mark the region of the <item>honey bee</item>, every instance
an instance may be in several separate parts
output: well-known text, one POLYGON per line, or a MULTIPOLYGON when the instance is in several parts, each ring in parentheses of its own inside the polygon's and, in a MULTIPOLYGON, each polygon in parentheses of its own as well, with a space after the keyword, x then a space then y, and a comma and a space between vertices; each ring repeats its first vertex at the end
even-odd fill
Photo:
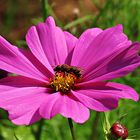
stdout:
POLYGON ((72 74, 76 75, 77 78, 80 78, 81 76, 81 69, 77 67, 73 66, 70 66, 66 64, 61 64, 63 65, 59 65, 54 68, 54 71, 57 72, 64 72, 65 74, 70 73, 74 73, 72 74))

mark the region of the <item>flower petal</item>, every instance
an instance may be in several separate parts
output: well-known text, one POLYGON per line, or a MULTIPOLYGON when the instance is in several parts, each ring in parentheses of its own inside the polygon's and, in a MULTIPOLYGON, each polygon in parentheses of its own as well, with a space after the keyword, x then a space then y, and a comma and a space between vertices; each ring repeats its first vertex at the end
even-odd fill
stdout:
MULTIPOLYGON (((132 45, 131 44, 130 40, 129 42, 125 34, 124 35, 122 31, 122 27, 121 25, 117 25, 117 26, 110 28, 107 29, 103 31, 98 31, 100 32, 96 34, 96 32, 95 31, 96 36, 92 38, 93 37, 88 34, 85 36, 83 34, 83 38, 81 35, 81 40, 80 38, 75 48, 73 55, 72 61, 72 65, 80 67, 86 71, 90 68, 92 67, 94 70, 94 64, 100 60, 107 56, 111 53, 120 48, 124 47, 124 44, 128 46, 128 45, 132 45), (88 39, 89 37, 90 39, 90 40, 88 39)), ((92 34, 94 34, 94 29, 93 32, 92 34)))
POLYGON ((22 50, 22 54, 23 52, 24 56, 26 56, 26 57, 39 71, 46 76, 48 82, 49 80, 49 79, 53 77, 54 75, 54 70, 52 73, 49 69, 48 71, 48 68, 43 65, 32 53, 30 50, 22 50))
POLYGON ((43 84, 39 81, 33 80, 34 79, 29 79, 25 77, 17 76, 19 77, 14 76, 16 77, 10 77, 0 80, 0 108, 2 108, 8 111, 9 113, 9 119, 14 123, 18 125, 28 125, 33 123, 39 120, 41 117, 39 114, 38 110, 40 106, 47 96, 48 90, 46 87, 39 87, 43 84))
POLYGON ((47 77, 40 72, 29 60, 24 54, 23 52, 24 52, 23 50, 16 47, 12 45, 8 42, 2 37, 0 35, 0 69, 2 69, 12 73, 14 73, 24 76, 40 80, 47 80, 47 77))
POLYGON ((103 96, 102 98, 101 94, 100 92, 99 95, 95 96, 97 95, 94 95, 99 93, 92 91, 92 92, 87 90, 81 91, 83 90, 78 90, 80 91, 72 91, 73 95, 79 100, 79 102, 83 103, 83 105, 84 105, 90 109, 98 111, 106 111, 111 110, 117 107, 118 106, 118 102, 119 98, 115 96, 111 95, 107 95, 109 94, 103 96), (93 96, 91 95, 94 94, 93 96), (99 96, 100 94, 100 97, 99 96))
POLYGON ((85 54, 89 48, 89 46, 93 41, 96 37, 97 36, 103 31, 102 29, 98 28, 91 28, 93 29, 89 29, 84 32, 83 33, 80 37, 75 47, 72 59, 71 65, 74 66, 80 66, 80 64, 79 64, 82 60, 85 55, 85 54))
POLYGON ((66 31, 64 31, 64 33, 66 41, 68 52, 69 53, 74 49, 78 40, 77 38, 68 32, 66 31))
POLYGON ((88 82, 90 83, 82 84, 77 85, 77 87, 83 90, 93 90, 99 92, 103 92, 101 91, 108 93, 110 93, 111 95, 111 93, 121 98, 131 99, 135 101, 138 101, 138 93, 136 93, 136 91, 132 88, 126 85, 121 84, 112 82, 88 82))
POLYGON ((40 117, 38 110, 40 106, 45 99, 47 95, 39 92, 45 92, 36 88, 32 89, 27 88, 25 89, 23 88, 18 91, 21 92, 23 95, 23 92, 30 92, 30 95, 26 95, 19 97, 17 97, 13 99, 7 100, 4 102, 0 103, 0 107, 4 108, 4 109, 8 110, 9 114, 9 119, 14 123, 20 125, 24 125, 22 124, 28 125, 33 123, 41 119, 41 115, 40 117), (35 91, 36 89, 37 91, 36 93, 35 91), (31 90, 35 90, 33 91, 31 90))
POLYGON ((115 78, 117 78, 125 75, 129 73, 139 66, 140 66, 140 55, 139 57, 138 52, 140 49, 140 43, 135 43, 128 47, 122 48, 111 54, 105 58, 100 61, 98 61, 94 66, 93 65, 94 69, 92 67, 90 71, 86 71, 85 76, 84 74, 85 81, 87 81, 91 80, 91 82, 99 81, 108 80, 115 78))
POLYGON ((67 60, 66 58, 65 64, 66 64, 70 65, 73 53, 75 47, 78 40, 77 38, 68 32, 65 31, 64 33, 65 35, 67 47, 68 53, 67 60))
POLYGON ((22 76, 9 76, 7 77, 6 77, 2 79, 0 79, 0 87, 1 85, 0 90, 0 92, 4 92, 6 90, 10 90, 7 88, 11 88, 24 87, 34 87, 43 86, 43 87, 47 85, 46 82, 43 82, 39 80, 29 78, 22 76))
POLYGON ((84 105, 68 96, 69 95, 61 95, 61 93, 54 93, 56 94, 49 95, 46 101, 41 105, 40 110, 40 115, 43 117, 47 119, 49 119, 58 114, 60 114, 65 117, 67 118, 71 118, 72 119, 76 122, 78 123, 82 123, 86 121, 87 119, 88 121, 89 115, 89 111, 84 105))
POLYGON ((75 97, 86 106, 91 109, 98 111, 105 111, 113 109, 117 107, 119 99, 123 98, 130 99, 135 100, 133 101, 138 101, 138 95, 134 89, 130 87, 125 85, 112 82, 96 82, 94 83, 90 83, 81 85, 77 85, 78 90, 72 91, 72 92, 75 97))
POLYGON ((63 32, 59 27, 55 26, 55 25, 54 21, 52 17, 48 17, 46 21, 46 23, 40 23, 36 26, 31 27, 28 32, 26 36, 26 40, 28 45, 32 52, 38 59, 40 61, 52 72, 53 72, 52 65, 53 67, 59 64, 64 64, 66 58, 68 54, 67 49, 66 43, 65 36, 63 32))
POLYGON ((30 111, 25 110, 25 108, 22 108, 20 109, 19 108, 17 112, 17 110, 15 111, 15 110, 13 111, 9 111, 9 118, 14 124, 19 125, 30 125, 40 120, 41 119, 41 115, 40 117, 38 110, 36 108, 32 109, 30 109, 30 111), (21 114, 23 115, 19 114, 19 110, 21 110, 22 109, 24 109, 25 112, 23 113, 23 110, 22 111, 23 114, 21 114), (15 112, 18 114, 15 115, 15 112))

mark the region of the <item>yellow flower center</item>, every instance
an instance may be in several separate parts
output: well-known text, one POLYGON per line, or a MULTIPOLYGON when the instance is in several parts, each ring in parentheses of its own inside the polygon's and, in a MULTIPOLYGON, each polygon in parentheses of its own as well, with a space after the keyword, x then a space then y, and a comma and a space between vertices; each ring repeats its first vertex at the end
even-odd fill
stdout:
POLYGON ((74 89, 74 85, 77 80, 81 77, 80 70, 76 67, 69 66, 65 64, 63 65, 58 65, 58 66, 54 68, 55 74, 55 76, 51 79, 50 80, 50 85, 55 91, 59 91, 65 94, 66 94, 72 89, 74 89))

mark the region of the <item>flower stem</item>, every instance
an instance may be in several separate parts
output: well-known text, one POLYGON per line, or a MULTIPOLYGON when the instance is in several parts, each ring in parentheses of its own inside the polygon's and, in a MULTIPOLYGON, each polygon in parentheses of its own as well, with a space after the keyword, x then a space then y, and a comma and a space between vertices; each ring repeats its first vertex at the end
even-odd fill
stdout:
POLYGON ((41 136, 43 128, 44 120, 43 118, 42 120, 40 120, 37 131, 36 136, 36 140, 41 140, 41 136))
POLYGON ((44 22, 45 20, 48 16, 48 0, 41 0, 42 8, 43 18, 44 22))
POLYGON ((37 140, 41 140, 41 137, 43 129, 44 120, 42 119, 41 119, 37 127, 37 129, 34 129, 34 127, 31 127, 31 131, 34 136, 34 139, 37 140))
POLYGON ((97 139, 98 125, 100 117, 100 113, 99 112, 95 112, 95 116, 92 126, 92 132, 90 137, 92 137, 89 139, 93 140, 97 140, 97 139))
POLYGON ((71 133, 72 139, 72 140, 76 140, 75 136, 74 129, 72 121, 72 119, 68 118, 68 121, 71 133))

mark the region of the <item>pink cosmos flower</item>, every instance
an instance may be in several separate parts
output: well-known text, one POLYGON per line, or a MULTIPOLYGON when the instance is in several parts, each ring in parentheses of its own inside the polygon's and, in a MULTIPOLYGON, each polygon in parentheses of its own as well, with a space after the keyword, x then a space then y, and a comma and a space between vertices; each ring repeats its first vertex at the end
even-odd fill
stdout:
POLYGON ((138 54, 140 47, 140 43, 132 43, 122 31, 122 26, 120 25, 103 30, 99 28, 94 28, 86 30, 79 38, 77 38, 56 26, 52 17, 48 17, 45 23, 40 23, 36 26, 30 28, 26 36, 27 43, 30 50, 24 50, 16 47, 7 42, 3 37, 0 37, 0 68, 9 72, 17 74, 17 76, 10 76, 0 80, 0 107, 8 111, 10 120, 17 125, 28 125, 34 123, 42 118, 49 119, 60 113, 64 117, 73 119, 76 123, 82 123, 89 119, 89 109, 100 111, 107 111, 118 107, 118 100, 122 98, 133 99, 131 100, 138 101, 138 94, 131 87, 113 82, 104 82, 108 80, 126 75, 140 65, 140 57, 138 54))

